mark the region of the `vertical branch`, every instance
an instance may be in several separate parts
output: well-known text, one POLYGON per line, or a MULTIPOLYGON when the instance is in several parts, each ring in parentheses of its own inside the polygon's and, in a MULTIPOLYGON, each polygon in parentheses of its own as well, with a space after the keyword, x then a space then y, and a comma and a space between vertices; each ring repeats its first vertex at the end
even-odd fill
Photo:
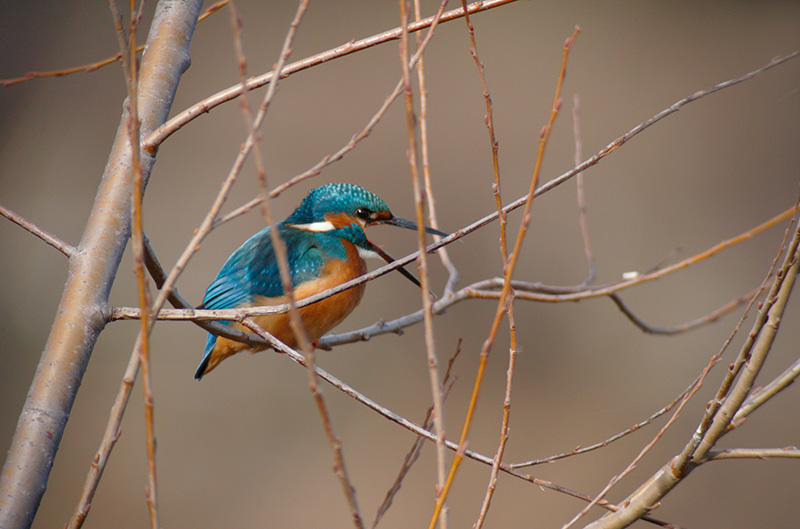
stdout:
MULTIPOLYGON (((418 227, 419 265, 424 321, 424 331, 434 411, 433 416, 437 439, 436 447, 437 455, 437 496, 442 494, 446 472, 445 467, 444 426, 442 392, 438 368, 438 363, 433 332, 432 309, 427 263, 427 255, 425 251, 425 239, 423 198, 418 175, 415 121, 409 69, 408 24, 408 16, 406 0, 399 0, 402 32, 400 50, 409 147, 408 156, 416 209, 416 218, 418 227)), ((420 55, 418 64, 421 87, 424 87, 423 57, 420 55)), ((446 515, 442 515, 440 529, 446 529, 447 525, 446 515)))
MULTIPOLYGON (((131 150, 127 127, 128 116, 127 109, 123 115, 95 201, 77 251, 71 259, 68 276, 59 306, 15 432, 0 480, 0 527, 13 529, 30 527, 45 490, 56 452, 94 345, 107 320, 108 296, 130 233, 133 176, 130 166, 131 150)), ((199 0, 178 3, 160 2, 157 7, 139 80, 140 91, 139 110, 143 118, 140 132, 147 135, 165 122, 180 76, 188 66, 188 47, 201 6, 199 0)), ((154 162, 154 151, 145 151, 142 157, 143 184, 147 181, 154 162)))
POLYGON ((294 291, 288 263, 287 249, 277 230, 269 205, 269 193, 267 189, 267 177, 260 149, 260 137, 258 131, 271 101, 275 94, 282 69, 291 52, 291 46, 300 23, 308 7, 308 0, 301 0, 284 42, 279 59, 273 71, 273 79, 262 103, 256 121, 252 120, 250 110, 246 98, 246 63, 240 36, 240 22, 231 1, 231 14, 234 31, 236 50, 239 61, 242 94, 241 107, 253 148, 253 152, 262 198, 262 215, 270 228, 269 233, 275 253, 282 285, 289 305, 289 323, 305 359, 309 377, 309 387, 321 417, 324 429, 334 456, 334 470, 342 486, 356 528, 363 528, 363 523, 356 500, 354 489, 349 479, 344 462, 340 440, 335 435, 328 410, 318 383, 318 379, 315 369, 315 360, 314 347, 309 340, 295 302, 294 291))
MULTIPOLYGON (((587 223, 587 210, 584 193, 584 183, 583 172, 578 172, 576 176, 576 194, 579 211, 579 222, 584 244, 584 250, 588 264, 588 273, 586 278, 580 286, 583 287, 587 286, 593 282, 596 274, 587 223)), ((573 99, 573 130, 575 145, 574 163, 576 167, 580 165, 582 160, 582 143, 580 131, 580 98, 578 94, 574 94, 573 99)))
MULTIPOLYGON (((419 118, 423 177, 425 192, 425 201, 428 212, 429 225, 436 229, 440 228, 436 212, 436 203, 432 187, 429 161, 427 119, 427 94, 425 83, 423 56, 420 55, 417 71, 420 105, 420 114, 419 118)), ((448 272, 448 278, 444 290, 444 297, 452 294, 459 281, 459 273, 455 266, 450 259, 447 248, 443 247, 437 253, 443 265, 448 272)), ((414 0, 415 20, 419 23, 422 19, 420 0, 414 0)), ((422 48, 423 40, 421 32, 416 32, 416 46, 418 50, 422 48)), ((442 12, 448 0, 442 0, 440 10, 442 12)), ((438 242, 442 237, 433 234, 434 241, 438 242)), ((469 13, 465 8, 464 13, 469 13)))
MULTIPOLYGON (((473 26, 466 8, 466 1, 462 0, 462 5, 465 10, 465 22, 467 26, 470 42, 470 52, 476 64, 481 82, 486 108, 485 122, 489 136, 493 166, 493 191, 497 208, 500 228, 500 249, 504 270, 508 263, 507 236, 507 218, 502 206, 499 165, 499 144, 495 135, 491 95, 486 82, 484 65, 479 59, 473 26)), ((511 396, 517 351, 517 341, 512 292, 512 297, 508 305, 507 315, 509 323, 510 339, 509 356, 500 433, 497 451, 493 460, 489 481, 474 529, 480 529, 483 525, 496 487, 498 474, 508 437, 508 428, 510 417, 511 396)))
POLYGON ((459 442, 459 448, 452 462, 444 490, 438 499, 428 529, 433 529, 463 456, 466 446, 467 439, 477 403, 488 358, 499 328, 500 321, 506 312, 510 301, 511 281, 520 253, 521 247, 530 223, 530 212, 546 145, 553 124, 561 105, 560 95, 566 68, 566 64, 569 52, 579 31, 577 26, 571 37, 566 40, 563 47, 562 65, 558 79, 550 116, 546 125, 543 129, 538 144, 538 154, 531 180, 520 228, 513 251, 506 267, 503 287, 489 334, 481 349, 478 369, 459 442))
MULTIPOLYGON (((391 506, 394 496, 400 489, 402 482, 414 463, 418 458, 424 444, 425 438, 421 436, 417 436, 404 460, 399 473, 395 481, 384 498, 371 525, 371 529, 375 529, 378 523, 391 506)), ((445 401, 456 379, 450 380, 451 370, 455 362, 461 351, 461 339, 459 339, 454 353, 451 357, 449 361, 442 380, 443 392, 443 401, 445 401)), ((422 429, 429 430, 432 424, 433 406, 430 406, 422 423, 422 429)))
POLYGON ((126 33, 122 25, 122 18, 115 0, 110 0, 109 3, 117 32, 124 75, 126 80, 128 99, 128 116, 127 123, 133 179, 132 200, 132 238, 134 258, 134 270, 137 282, 138 299, 143 316, 140 320, 140 333, 133 353, 139 357, 142 366, 147 454, 148 484, 146 488, 146 499, 152 529, 159 529, 155 454, 154 411, 149 356, 149 334, 150 330, 149 309, 150 301, 144 264, 144 247, 142 221, 142 204, 144 180, 141 163, 140 139, 140 126, 138 104, 138 63, 136 59, 136 33, 141 12, 137 14, 135 0, 129 0, 129 27, 126 33))

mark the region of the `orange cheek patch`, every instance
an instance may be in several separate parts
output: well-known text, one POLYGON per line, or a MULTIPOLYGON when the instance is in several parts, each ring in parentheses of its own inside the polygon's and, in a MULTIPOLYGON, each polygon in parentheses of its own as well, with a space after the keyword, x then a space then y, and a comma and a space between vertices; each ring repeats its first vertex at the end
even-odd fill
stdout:
POLYGON ((358 221, 353 217, 347 214, 343 213, 332 213, 325 215, 325 220, 329 222, 337 229, 348 227, 354 224, 358 225, 358 221))

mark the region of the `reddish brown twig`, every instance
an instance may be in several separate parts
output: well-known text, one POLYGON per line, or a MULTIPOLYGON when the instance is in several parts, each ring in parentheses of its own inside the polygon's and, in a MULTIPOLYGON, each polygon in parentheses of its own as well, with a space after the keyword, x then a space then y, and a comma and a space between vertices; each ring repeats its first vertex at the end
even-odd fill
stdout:
MULTIPOLYGON (((388 510, 392 503, 395 495, 399 492, 401 485, 411 468, 418 458, 425 441, 423 437, 417 436, 412 446, 406 455, 401 466, 399 473, 389 490, 386 494, 383 501, 379 507, 375 518, 371 526, 372 529, 376 527, 379 521, 388 510)), ((442 380, 442 397, 443 403, 447 398, 449 392, 456 380, 450 380, 451 370, 455 362, 461 351, 461 339, 459 339, 454 353, 450 358, 442 380)), ((434 408, 432 404, 426 412, 424 420, 422 423, 424 429, 429 429, 432 425, 432 415, 434 412, 434 408)))
MULTIPOLYGON (((379 44, 400 39, 402 31, 399 27, 356 41, 350 41, 329 50, 287 65, 281 71, 281 77, 285 77, 328 61, 348 55, 379 44)), ((161 144, 164 140, 184 125, 219 105, 236 98, 241 94, 241 87, 237 84, 213 95, 185 110, 177 115, 144 140, 144 145, 148 148, 154 148, 161 144)), ((462 9, 457 9, 444 13, 439 17, 433 16, 409 25, 409 32, 416 32, 435 25, 462 17, 464 13, 462 9)), ((470 14, 484 11, 510 3, 516 0, 486 0, 468 5, 470 14)), ((271 82, 273 78, 272 71, 252 78, 246 83, 246 90, 252 90, 263 86, 271 82)))
MULTIPOLYGON (((424 251, 425 245, 424 211, 422 190, 420 188, 416 131, 416 117, 414 112, 410 73, 409 35, 408 31, 409 15, 407 9, 406 0, 399 0, 399 6, 401 25, 401 34, 400 57, 408 142, 408 160, 416 213, 418 246, 420 250, 418 264, 423 310, 423 320, 427 362, 434 410, 433 414, 435 431, 437 436, 436 450, 437 458, 437 495, 442 490, 446 473, 445 467, 446 463, 443 401, 433 329, 432 299, 430 294, 427 255, 424 251)), ((419 54, 417 64, 420 85, 424 87, 423 57, 419 54)), ((441 18, 446 2, 442 1, 436 16, 441 18)), ((447 529, 446 517, 442 517, 441 529, 447 529)), ((419 47, 423 46, 421 41, 419 47)))
POLYGON ((144 244, 142 222, 142 204, 144 182, 140 146, 140 128, 138 104, 138 86, 139 70, 136 58, 136 34, 141 11, 137 13, 134 0, 129 1, 129 25, 126 32, 116 1, 112 0, 109 3, 120 47, 122 66, 126 81, 128 110, 127 125, 133 177, 132 196, 132 214, 131 235, 139 304, 144 316, 140 321, 140 331, 133 354, 139 357, 142 373, 147 454, 148 484, 146 488, 146 499, 152 529, 160 529, 158 517, 158 501, 156 471, 156 448, 154 418, 154 402, 150 364, 150 346, 149 337, 151 325, 150 314, 150 299, 144 263, 144 244))
MULTIPOLYGON (((508 263, 507 232, 507 219, 502 206, 499 161, 499 145, 495 135, 492 101, 486 80, 484 66, 478 55, 474 27, 468 14, 464 16, 468 32, 470 44, 470 53, 476 65, 483 90, 483 96, 486 108, 485 123, 488 132, 493 165, 493 192, 499 220, 500 242, 501 257, 505 267, 508 263)), ((507 313, 509 325, 510 341, 508 367, 506 374, 506 384, 505 393, 502 409, 502 416, 498 446, 493 462, 488 484, 474 529, 481 529, 489 508, 496 486, 498 473, 508 438, 512 386, 517 353, 517 341, 513 297, 513 292, 508 306, 507 313)), ((466 2, 462 0, 462 7, 466 2)))
POLYGON ((520 253, 521 247, 530 222, 530 213, 546 144, 554 121, 560 106, 560 93, 565 73, 566 62, 570 49, 579 30, 576 26, 572 36, 566 40, 563 49, 563 57, 550 117, 540 136, 538 154, 532 177, 521 224, 514 249, 506 266, 504 287, 489 334, 481 350, 478 370, 459 441, 459 448, 451 465, 445 488, 438 498, 429 525, 429 529, 433 529, 435 525, 462 458, 481 387, 488 356, 494 342, 502 318, 507 312, 511 289, 510 284, 520 253))

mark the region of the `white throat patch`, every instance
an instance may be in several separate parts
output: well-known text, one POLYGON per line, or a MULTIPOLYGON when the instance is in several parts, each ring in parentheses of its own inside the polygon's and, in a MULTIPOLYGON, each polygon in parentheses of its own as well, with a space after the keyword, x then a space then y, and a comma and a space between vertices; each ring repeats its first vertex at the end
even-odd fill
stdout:
POLYGON ((380 258, 380 256, 375 252, 371 250, 365 249, 359 246, 357 246, 357 250, 361 258, 364 259, 372 258, 373 259, 380 258))

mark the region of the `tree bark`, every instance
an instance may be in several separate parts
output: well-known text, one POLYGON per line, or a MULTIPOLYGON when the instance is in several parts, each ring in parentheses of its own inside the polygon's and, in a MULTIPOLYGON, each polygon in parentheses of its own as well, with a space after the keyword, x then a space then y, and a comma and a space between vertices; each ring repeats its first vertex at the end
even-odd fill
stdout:
MULTIPOLYGON (((108 296, 130 234, 133 175, 128 127, 129 114, 125 103, 122 117, 86 228, 75 253, 70 260, 68 277, 52 327, 31 385, 0 478, 0 527, 6 529, 29 528, 32 523, 46 488, 48 479, 70 412, 96 340, 108 321, 108 296)), ((188 48, 202 4, 201 0, 161 0, 158 5, 141 63, 138 103, 142 137, 146 135, 166 121, 181 76, 189 64, 188 48)), ((145 184, 155 161, 155 152, 142 152, 142 164, 145 184)))

